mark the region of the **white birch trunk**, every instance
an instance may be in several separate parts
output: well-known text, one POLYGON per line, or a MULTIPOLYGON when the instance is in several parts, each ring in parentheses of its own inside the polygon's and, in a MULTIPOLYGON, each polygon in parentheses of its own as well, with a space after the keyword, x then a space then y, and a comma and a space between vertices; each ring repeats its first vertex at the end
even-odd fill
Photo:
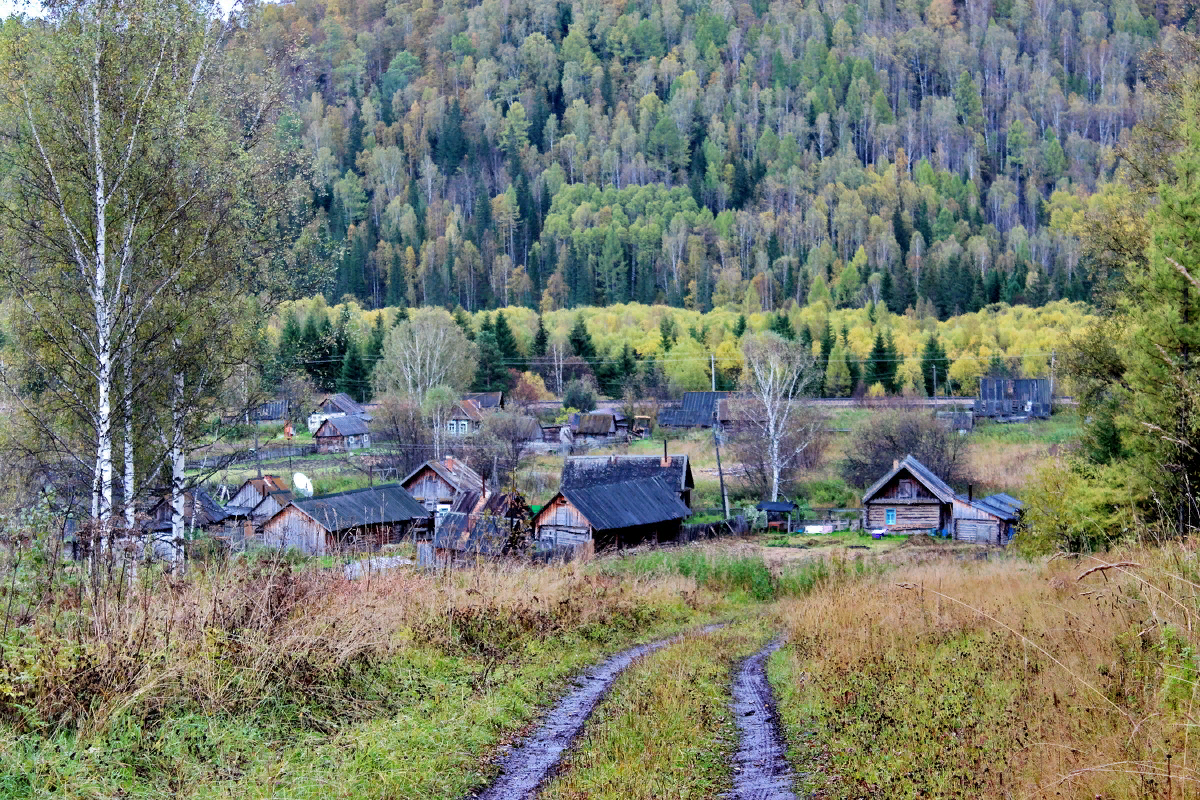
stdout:
POLYGON ((132 340, 124 349, 124 380, 125 384, 124 407, 124 512, 126 529, 132 530, 135 524, 135 506, 134 502, 135 484, 133 405, 133 393, 132 389, 133 371, 132 340))
MULTIPOLYGON (((185 478, 184 425, 185 421, 184 398, 184 377, 182 373, 175 373, 174 379, 171 415, 172 426, 169 459, 171 466, 171 535, 172 557, 177 560, 185 539, 184 492, 185 478)), ((177 349, 180 344, 176 342, 177 349)))

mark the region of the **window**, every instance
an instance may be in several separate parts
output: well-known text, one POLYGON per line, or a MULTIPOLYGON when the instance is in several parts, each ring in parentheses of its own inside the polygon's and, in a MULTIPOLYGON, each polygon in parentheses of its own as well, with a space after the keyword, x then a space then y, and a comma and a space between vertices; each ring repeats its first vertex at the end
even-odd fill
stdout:
POLYGON ((886 525, 896 525, 896 509, 886 509, 886 525))
POLYGON ((910 498, 915 496, 915 484, 913 480, 906 479, 902 479, 899 484, 899 496, 903 498, 910 498))

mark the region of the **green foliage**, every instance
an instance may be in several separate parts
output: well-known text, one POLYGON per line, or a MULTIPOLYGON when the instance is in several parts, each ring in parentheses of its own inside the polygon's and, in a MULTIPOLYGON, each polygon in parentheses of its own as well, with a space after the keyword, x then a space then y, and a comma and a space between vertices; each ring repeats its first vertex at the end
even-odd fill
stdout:
POLYGON ((564 389, 563 404, 565 408, 572 408, 587 413, 596 407, 596 395, 589 386, 580 380, 572 380, 565 385, 564 389))

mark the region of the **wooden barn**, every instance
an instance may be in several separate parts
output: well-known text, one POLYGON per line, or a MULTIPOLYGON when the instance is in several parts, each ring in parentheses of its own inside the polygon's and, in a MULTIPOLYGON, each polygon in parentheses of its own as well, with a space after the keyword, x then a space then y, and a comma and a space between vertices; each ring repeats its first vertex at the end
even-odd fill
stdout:
POLYGON ((562 489, 583 488, 662 476, 675 491, 685 507, 691 508, 691 493, 695 485, 687 455, 666 455, 664 442, 664 456, 618 455, 584 456, 566 458, 561 479, 562 489))
POLYGON ((481 476, 459 459, 449 456, 439 461, 427 461, 419 466, 401 481, 401 486, 429 511, 443 513, 448 512, 459 494, 465 491, 481 493, 484 491, 484 482, 481 476))
POLYGON ((591 542, 597 550, 607 547, 623 547, 649 541, 671 541, 678 538, 682 522, 691 512, 681 499, 673 481, 666 474, 618 482, 583 486, 565 486, 532 518, 535 536, 540 544, 547 547, 578 546, 591 542))
POLYGON ((937 531, 948 530, 954 517, 955 493, 947 484, 916 459, 909 455, 902 460, 894 462, 893 469, 867 490, 863 497, 866 529, 904 532, 937 531))
POLYGON ((291 492, 285 489, 270 491, 250 512, 250 518, 255 525, 260 525, 273 516, 294 500, 291 492))
POLYGON ((967 497, 957 496, 954 503, 954 518, 953 537, 957 540, 1000 546, 1006 546, 1011 539, 1015 528, 1019 523, 1024 504, 1004 492, 975 500, 969 491, 967 497))
POLYGON ((454 509, 442 517, 433 538, 433 553, 440 564, 476 560, 481 557, 493 558, 508 554, 530 533, 531 513, 525 498, 518 493, 494 493, 481 500, 477 494, 465 491, 455 503, 454 509))
POLYGON ((319 452, 325 454, 346 452, 370 447, 370 435, 366 422, 359 417, 349 416, 327 418, 313 435, 319 452))
POLYGON ((598 412, 580 414, 574 433, 578 437, 598 439, 608 439, 614 437, 617 432, 616 422, 613 415, 609 413, 598 412))
POLYGON ((430 513, 418 503, 398 484, 393 483, 370 488, 296 500, 272 517, 262 526, 262 541, 267 546, 283 550, 293 548, 310 555, 322 555, 342 549, 378 550, 382 545, 398 542, 415 527, 428 519, 430 513))

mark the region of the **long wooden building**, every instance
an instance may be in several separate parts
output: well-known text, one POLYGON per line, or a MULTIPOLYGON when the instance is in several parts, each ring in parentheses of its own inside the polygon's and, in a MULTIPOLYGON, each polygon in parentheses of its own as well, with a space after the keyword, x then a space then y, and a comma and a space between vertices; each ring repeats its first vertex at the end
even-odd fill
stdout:
POLYGON ((383 545, 398 542, 417 525, 426 521, 431 514, 397 483, 304 499, 295 500, 272 517, 262 526, 262 540, 265 545, 283 550, 294 548, 306 554, 321 555, 343 549, 375 550, 383 545))
POLYGON ((580 546, 591 542, 597 550, 611 546, 622 547, 648 541, 671 541, 678 537, 682 521, 692 512, 681 499, 675 484, 666 476, 660 475, 619 482, 586 486, 565 486, 534 516, 533 525, 537 540, 544 547, 580 546))

